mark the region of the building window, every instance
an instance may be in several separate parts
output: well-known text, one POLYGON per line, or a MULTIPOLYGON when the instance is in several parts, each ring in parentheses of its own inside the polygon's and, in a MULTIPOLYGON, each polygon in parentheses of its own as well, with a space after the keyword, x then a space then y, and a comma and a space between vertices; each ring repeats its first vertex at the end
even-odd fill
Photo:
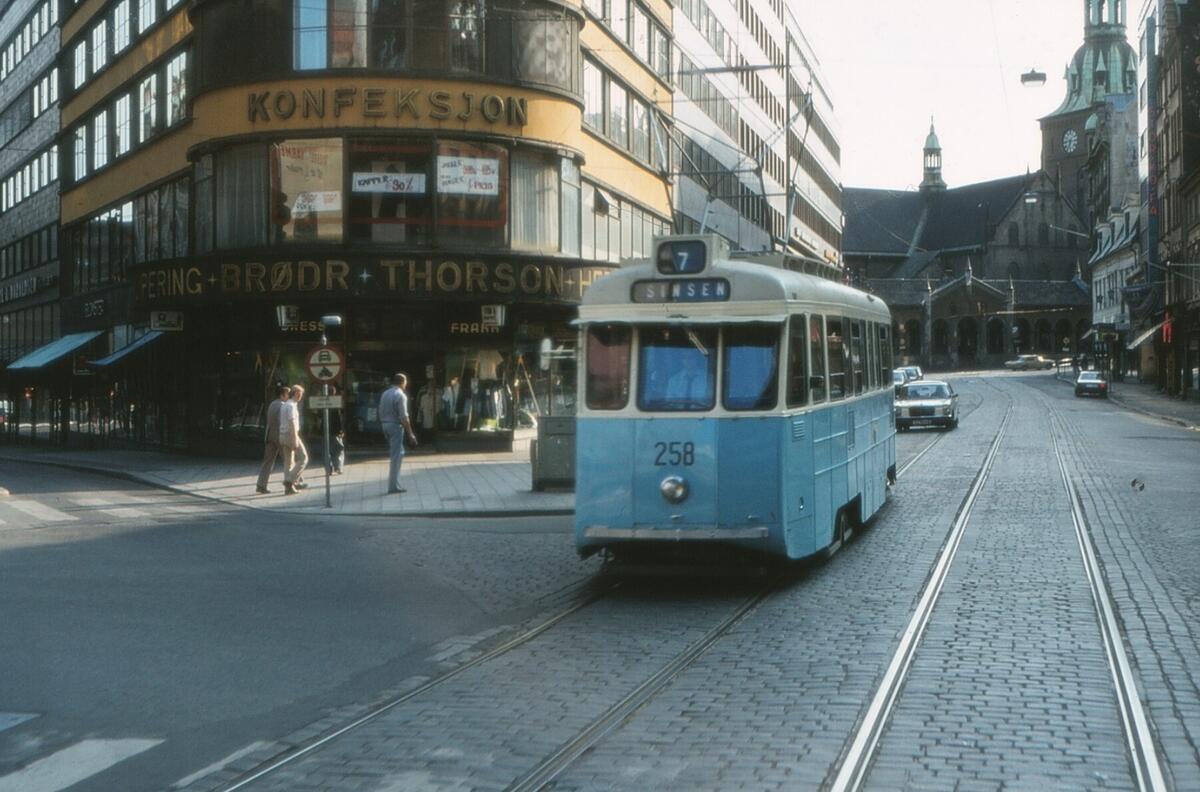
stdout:
POLYGON ((92 55, 92 73, 98 73, 107 65, 107 20, 102 20, 93 28, 91 37, 92 55))
POLYGON ((151 27, 157 20, 157 0, 139 0, 138 21, 138 32, 143 33, 151 27))
POLYGON ((628 19, 629 5, 629 0, 609 0, 610 4, 610 17, 608 21, 613 32, 620 41, 629 43, 629 23, 628 19))
POLYGON ((167 64, 166 81, 168 91, 167 122, 168 126, 175 124, 186 117, 187 89, 187 52, 178 55, 167 64))
POLYGON ((484 67, 484 32, 485 10, 483 0, 454 0, 450 5, 449 30, 449 41, 450 69, 455 70, 482 72, 484 67))
POLYGON ((262 245, 266 243, 266 226, 268 186, 264 147, 255 143, 227 149, 215 157, 215 224, 216 244, 217 248, 232 248, 262 245))
POLYGON ((580 170, 578 165, 573 159, 565 157, 561 159, 562 203, 562 216, 560 221, 562 238, 562 252, 567 255, 580 256, 580 231, 581 193, 580 170))
POLYGON ((73 88, 78 89, 86 83, 87 77, 87 45, 86 41, 80 41, 75 47, 73 55, 73 88))
POLYGON ((601 69, 590 60, 585 59, 583 66, 584 123, 595 130, 603 133, 605 116, 605 93, 604 88, 605 76, 601 69))
POLYGON ((151 138, 158 130, 158 88, 157 75, 152 74, 142 81, 140 91, 141 97, 140 110, 139 141, 144 142, 151 138))
POLYGON ((340 242, 342 238, 342 141, 338 139, 286 140, 271 146, 269 161, 272 190, 270 211, 272 243, 287 242, 340 242))
POLYGON ((327 53, 326 49, 327 31, 327 9, 325 0, 297 0, 294 7, 294 68, 298 70, 306 70, 323 69, 327 67, 327 53))
POLYGON ((633 109, 631 135, 631 150, 634 156, 646 162, 650 161, 651 148, 651 112, 647 105, 639 100, 635 99, 630 102, 633 109))
POLYGON ((516 150, 511 156, 511 247, 516 250, 555 252, 559 251, 560 191, 559 160, 538 152, 516 150))
POLYGON ((119 53, 130 44, 130 0, 122 0, 114 7, 113 18, 113 54, 119 53))
MULTIPOLYGON (((366 66, 367 40, 367 0, 332 0, 330 47, 330 67, 335 68, 345 68, 362 67, 366 66)), ((308 0, 297 0, 302 4, 308 0)))
POLYGON ((114 107, 115 122, 114 126, 115 140, 115 153, 118 157, 128 153, 131 147, 131 96, 127 94, 118 98, 114 107))
POLYGON ((87 175, 88 171, 87 140, 87 132, 86 125, 82 125, 74 131, 73 150, 73 176, 75 181, 79 181, 87 175))
POLYGON ((108 164, 108 110, 101 110, 92 120, 93 140, 93 169, 97 171, 108 164))
POLYGON ((610 81, 608 95, 608 128, 607 132, 610 139, 622 147, 628 147, 628 97, 627 92, 623 85, 615 81, 610 81))
POLYGON ((432 150, 429 143, 416 141, 409 142, 392 139, 349 141, 350 189, 349 234, 352 241, 425 246, 432 240, 432 202, 429 178, 432 161, 432 150))

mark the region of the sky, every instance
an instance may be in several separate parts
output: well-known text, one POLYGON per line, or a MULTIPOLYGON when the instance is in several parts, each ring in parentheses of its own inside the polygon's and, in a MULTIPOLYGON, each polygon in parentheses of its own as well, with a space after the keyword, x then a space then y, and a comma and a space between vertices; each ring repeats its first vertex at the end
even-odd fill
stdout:
MULTIPOLYGON (((1020 174, 1040 167, 1040 132, 1037 119, 1055 110, 1066 95, 1065 66, 1083 42, 1085 0, 788 0, 806 36, 817 52, 825 82, 832 95, 842 150, 842 183, 849 187, 915 189, 922 179, 922 149, 932 115, 943 151, 943 176, 949 187, 1020 174), (1041 89, 1022 86, 1019 75, 1034 68, 1048 75, 1041 89)), ((1128 32, 1134 45, 1140 0, 1130 0, 1128 32)))

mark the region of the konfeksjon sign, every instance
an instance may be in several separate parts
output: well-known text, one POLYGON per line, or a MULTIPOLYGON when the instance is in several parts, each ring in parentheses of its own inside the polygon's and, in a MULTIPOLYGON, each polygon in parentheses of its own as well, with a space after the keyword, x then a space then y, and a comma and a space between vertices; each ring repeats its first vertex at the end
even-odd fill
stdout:
POLYGON ((329 259, 232 262, 208 262, 201 264, 178 264, 144 269, 136 275, 137 302, 144 304, 176 303, 208 298, 251 299, 259 295, 286 296, 314 296, 347 295, 366 298, 396 296, 512 300, 537 302, 578 303, 587 287, 613 267, 545 261, 482 260, 468 257, 425 256, 362 260, 329 259))
POLYGON ((293 117, 324 119, 328 116, 335 118, 356 114, 364 118, 390 118, 418 121, 428 118, 436 121, 453 120, 466 122, 478 117, 491 124, 503 122, 510 126, 524 127, 528 118, 527 100, 521 97, 480 94, 468 91, 452 92, 443 90, 427 91, 420 89, 345 86, 331 89, 319 88, 294 90, 282 89, 248 93, 248 120, 252 123, 287 120, 293 117))

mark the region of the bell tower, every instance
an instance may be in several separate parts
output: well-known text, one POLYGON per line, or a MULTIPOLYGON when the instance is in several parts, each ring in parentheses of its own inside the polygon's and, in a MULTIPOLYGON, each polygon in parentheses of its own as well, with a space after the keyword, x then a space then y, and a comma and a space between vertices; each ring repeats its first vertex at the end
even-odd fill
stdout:
POLYGON ((924 145, 924 173, 920 188, 921 193, 941 192, 947 188, 942 176, 942 150, 934 128, 933 118, 931 118, 930 130, 924 145))

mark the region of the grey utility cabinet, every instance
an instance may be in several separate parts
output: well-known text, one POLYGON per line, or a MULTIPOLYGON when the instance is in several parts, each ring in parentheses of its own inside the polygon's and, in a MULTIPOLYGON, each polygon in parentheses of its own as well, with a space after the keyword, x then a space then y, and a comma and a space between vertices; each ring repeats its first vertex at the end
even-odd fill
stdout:
POLYGON ((538 416, 537 439, 531 445, 532 490, 541 491, 548 487, 573 489, 575 481, 575 416, 538 416))

